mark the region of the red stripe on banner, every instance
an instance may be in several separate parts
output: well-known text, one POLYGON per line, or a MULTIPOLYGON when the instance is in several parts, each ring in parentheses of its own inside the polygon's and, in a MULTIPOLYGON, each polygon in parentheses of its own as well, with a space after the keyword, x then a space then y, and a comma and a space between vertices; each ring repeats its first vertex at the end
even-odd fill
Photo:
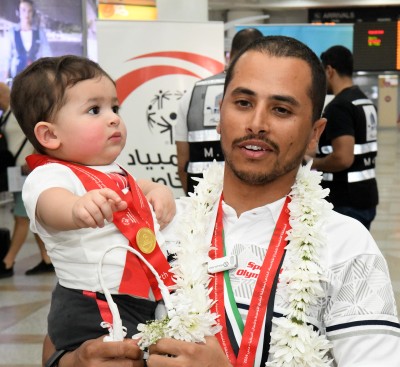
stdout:
POLYGON ((118 98, 119 102, 122 104, 127 97, 135 90, 140 86, 145 83, 155 78, 163 76, 179 74, 184 75, 192 76, 198 79, 201 79, 201 77, 193 72, 179 67, 174 66, 162 65, 155 65, 141 68, 130 72, 122 76, 116 80, 116 86, 118 98))
POLYGON ((199 54, 179 51, 159 51, 161 52, 156 52, 140 55, 130 59, 132 60, 150 57, 159 57, 174 58, 179 59, 193 63, 202 67, 209 71, 213 74, 218 74, 224 70, 224 64, 221 62, 207 56, 199 54))

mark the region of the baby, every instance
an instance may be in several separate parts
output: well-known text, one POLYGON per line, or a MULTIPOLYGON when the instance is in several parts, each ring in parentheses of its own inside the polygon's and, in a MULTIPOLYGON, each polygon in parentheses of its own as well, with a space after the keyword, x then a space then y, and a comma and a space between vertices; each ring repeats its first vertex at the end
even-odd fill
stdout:
POLYGON ((137 324, 154 318, 156 303, 161 297, 155 277, 140 260, 123 246, 130 246, 139 252, 157 271, 167 285, 172 284, 168 263, 160 247, 162 240, 158 230, 172 219, 175 209, 172 192, 164 186, 148 181, 136 182, 133 177, 115 162, 125 145, 127 132, 126 127, 119 114, 119 105, 115 83, 109 75, 96 63, 86 58, 74 56, 41 58, 28 67, 14 79, 11 95, 11 107, 23 131, 39 154, 28 157, 27 162, 32 170, 23 188, 23 198, 31 223, 31 229, 43 239, 48 253, 54 265, 58 281, 54 291, 48 321, 48 333, 57 349, 73 350, 86 340, 105 335, 113 320, 97 272, 98 263, 102 261, 102 273, 105 287, 109 289, 120 312, 122 321, 127 330, 127 338, 135 334, 137 324), (159 223, 155 219, 144 193, 153 206, 159 223))

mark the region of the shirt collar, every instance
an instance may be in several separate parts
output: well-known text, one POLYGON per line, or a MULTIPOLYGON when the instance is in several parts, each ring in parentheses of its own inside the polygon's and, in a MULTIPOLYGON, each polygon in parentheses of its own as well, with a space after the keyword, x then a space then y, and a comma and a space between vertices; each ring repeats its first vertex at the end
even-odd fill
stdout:
MULTIPOLYGON (((278 219, 284 204, 286 196, 274 202, 258 207, 254 208, 242 213, 241 216, 255 216, 253 215, 261 216, 265 216, 272 217, 275 223, 276 223, 278 219)), ((235 210, 230 206, 223 201, 222 206, 225 218, 229 218, 236 217, 237 219, 237 214, 235 210)))

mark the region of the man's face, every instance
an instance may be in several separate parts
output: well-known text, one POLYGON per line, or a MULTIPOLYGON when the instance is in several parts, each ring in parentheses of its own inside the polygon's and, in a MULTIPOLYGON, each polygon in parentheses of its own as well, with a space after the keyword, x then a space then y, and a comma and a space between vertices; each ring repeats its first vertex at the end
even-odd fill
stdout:
POLYGON ((241 56, 236 65, 234 74, 227 88, 221 107, 221 118, 218 130, 221 135, 221 143, 226 163, 226 175, 234 176, 242 182, 251 185, 264 185, 279 178, 288 177, 294 178, 309 143, 316 133, 312 123, 312 104, 308 91, 311 84, 311 70, 306 62, 297 58, 275 57, 256 51, 250 51, 241 56))
POLYGON ((24 22, 31 23, 33 18, 33 8, 31 4, 26 2, 21 2, 19 8, 20 18, 21 22, 24 22))

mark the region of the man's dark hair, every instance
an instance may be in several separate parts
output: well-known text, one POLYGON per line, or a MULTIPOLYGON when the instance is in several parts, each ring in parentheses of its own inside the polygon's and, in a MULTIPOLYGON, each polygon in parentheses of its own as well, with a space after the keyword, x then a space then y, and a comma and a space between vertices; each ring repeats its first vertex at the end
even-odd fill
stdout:
POLYGON ((19 3, 19 4, 24 3, 29 3, 33 8, 34 6, 34 1, 32 0, 20 0, 19 3))
POLYGON ((340 76, 346 76, 351 77, 353 72, 353 56, 350 50, 345 47, 340 45, 336 45, 329 48, 329 49, 322 53, 320 57, 323 65, 326 68, 328 65, 335 69, 340 76))
POLYGON ((66 90, 79 82, 90 79, 95 79, 104 76, 108 78, 114 83, 111 77, 95 62, 86 58, 72 55, 57 57, 47 57, 39 59, 26 68, 14 78, 11 90, 10 102, 11 108, 21 128, 35 149, 40 153, 44 153, 44 149, 36 138, 34 131, 36 124, 41 121, 51 122, 55 115, 67 101, 65 97, 66 90))
POLYGON ((232 40, 230 54, 230 60, 231 60, 237 55, 239 51, 258 38, 262 37, 263 35, 258 29, 254 28, 246 28, 238 31, 234 36, 232 40))
POLYGON ((263 53, 274 57, 291 58, 297 58, 306 62, 310 66, 312 78, 311 86, 308 92, 313 107, 312 116, 313 122, 320 119, 325 100, 326 92, 326 79, 325 72, 320 61, 313 51, 307 46, 301 42, 293 38, 284 36, 266 36, 257 39, 239 52, 239 53, 229 65, 226 75, 224 91, 224 96, 228 86, 232 79, 235 71, 236 64, 243 54, 251 51, 263 53))

